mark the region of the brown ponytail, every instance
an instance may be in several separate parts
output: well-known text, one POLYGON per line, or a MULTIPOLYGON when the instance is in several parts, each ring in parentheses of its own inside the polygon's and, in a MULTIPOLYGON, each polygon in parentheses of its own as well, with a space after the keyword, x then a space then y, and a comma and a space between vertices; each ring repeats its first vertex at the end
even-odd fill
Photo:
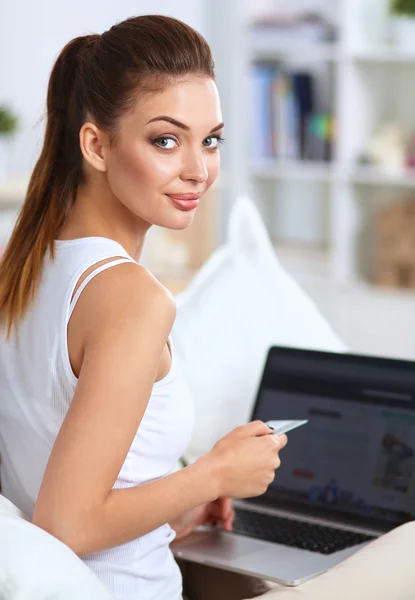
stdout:
POLYGON ((115 137, 118 120, 123 113, 132 107, 140 91, 147 93, 161 88, 171 79, 193 73, 214 78, 214 65, 209 46, 200 34, 180 21, 164 16, 148 15, 129 19, 115 25, 102 35, 96 34, 75 38, 63 48, 52 70, 48 86, 47 103, 47 121, 43 147, 30 179, 25 201, 0 264, 0 306, 1 324, 9 336, 12 328, 20 322, 35 296, 45 256, 48 251, 54 257, 54 242, 72 207, 79 186, 83 181, 83 159, 79 144, 79 132, 86 119, 92 119, 99 126, 115 137))

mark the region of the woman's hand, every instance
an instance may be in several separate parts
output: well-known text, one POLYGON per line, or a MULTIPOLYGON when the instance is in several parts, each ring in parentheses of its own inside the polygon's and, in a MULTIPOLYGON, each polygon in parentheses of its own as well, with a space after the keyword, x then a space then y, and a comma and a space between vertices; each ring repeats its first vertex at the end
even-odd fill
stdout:
POLYGON ((227 497, 221 497, 216 500, 207 504, 207 510, 208 514, 206 524, 217 525, 223 527, 227 531, 231 531, 235 515, 233 507, 232 499, 227 497))
POLYGON ((211 472, 217 487, 217 497, 241 498, 254 497, 263 494, 275 478, 275 472, 280 465, 279 451, 287 445, 287 438, 286 434, 274 435, 271 429, 264 423, 260 421, 254 421, 245 425, 239 426, 218 441, 209 452, 198 459, 211 468, 211 472))
POLYGON ((204 524, 217 524, 230 531, 232 527, 234 516, 231 498, 240 498, 257 496, 263 494, 275 477, 275 471, 280 465, 279 451, 287 445, 287 438, 285 434, 277 436, 272 434, 272 430, 264 423, 260 421, 255 421, 238 427, 218 441, 210 452, 198 459, 204 463, 213 466, 211 472, 217 481, 218 499, 189 510, 170 522, 170 526, 176 531, 176 539, 180 539, 188 535, 198 526, 204 524))
POLYGON ((176 539, 180 539, 190 534, 197 526, 205 524, 213 525, 218 524, 228 531, 232 531, 232 526, 235 515, 231 498, 219 498, 216 500, 196 507, 187 511, 169 524, 176 532, 176 539))

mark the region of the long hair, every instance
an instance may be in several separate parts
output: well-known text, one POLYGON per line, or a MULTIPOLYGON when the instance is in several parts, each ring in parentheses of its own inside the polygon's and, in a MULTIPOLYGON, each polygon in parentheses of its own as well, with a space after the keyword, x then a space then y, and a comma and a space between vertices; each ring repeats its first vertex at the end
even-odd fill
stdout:
POLYGON ((133 107, 140 95, 159 91, 175 78, 191 74, 214 77, 214 63, 209 46, 201 35, 183 22, 166 16, 147 15, 128 19, 115 25, 102 34, 86 35, 73 39, 63 48, 54 65, 49 80, 47 96, 47 119, 43 147, 30 179, 25 200, 0 264, 0 305, 1 327, 6 329, 8 337, 13 326, 19 324, 36 294, 46 253, 54 259, 54 242, 73 205, 79 185, 84 182, 83 161, 79 140, 80 129, 88 118, 115 140, 120 117, 133 107))

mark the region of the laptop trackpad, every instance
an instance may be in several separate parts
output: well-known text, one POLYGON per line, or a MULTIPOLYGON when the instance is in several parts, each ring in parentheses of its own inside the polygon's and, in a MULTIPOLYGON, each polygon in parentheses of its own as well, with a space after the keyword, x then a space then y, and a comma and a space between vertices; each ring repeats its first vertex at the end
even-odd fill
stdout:
POLYGON ((242 539, 238 536, 209 531, 210 532, 195 532, 187 538, 179 541, 172 544, 172 550, 178 557, 182 556, 188 556, 189 552, 196 558, 197 553, 204 557, 212 557, 212 559, 230 560, 231 561, 253 553, 263 551, 264 547, 263 543, 247 537, 242 539))

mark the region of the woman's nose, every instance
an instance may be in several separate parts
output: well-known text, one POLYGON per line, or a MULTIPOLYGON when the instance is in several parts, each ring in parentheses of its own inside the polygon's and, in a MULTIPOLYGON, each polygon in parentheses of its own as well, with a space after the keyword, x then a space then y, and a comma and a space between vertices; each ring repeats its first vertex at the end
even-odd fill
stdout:
POLYGON ((183 164, 182 170, 182 174, 181 178, 184 180, 192 180, 198 183, 203 183, 207 180, 208 176, 208 170, 206 165, 206 161, 202 151, 198 151, 196 152, 189 152, 186 157, 183 164))

